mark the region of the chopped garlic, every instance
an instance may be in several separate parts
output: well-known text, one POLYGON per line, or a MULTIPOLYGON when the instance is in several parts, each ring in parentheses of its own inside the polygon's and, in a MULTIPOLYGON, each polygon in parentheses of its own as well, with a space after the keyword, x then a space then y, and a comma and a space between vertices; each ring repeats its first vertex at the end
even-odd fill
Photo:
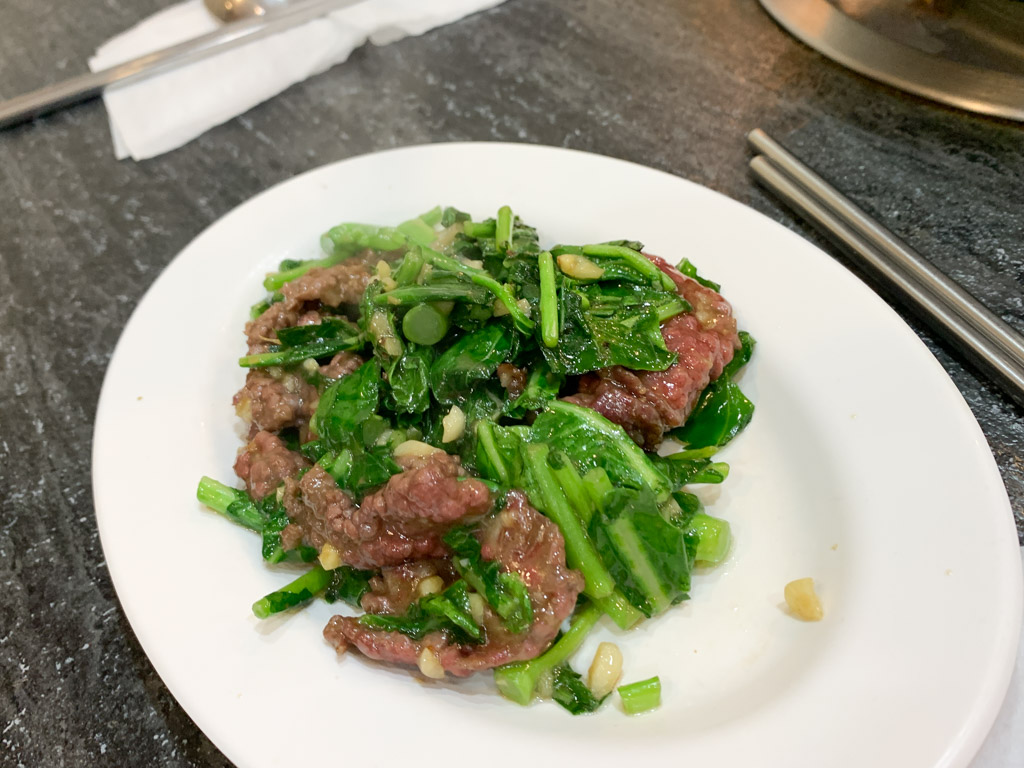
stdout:
POLYGON ((416 594, 420 597, 441 592, 444 587, 444 581, 439 575, 433 575, 424 578, 419 581, 416 586, 416 594))
POLYGON ((500 300, 496 299, 493 306, 493 317, 499 317, 504 316, 510 314, 508 307, 500 300))
POLYGON ((807 577, 789 582, 785 587, 784 592, 785 601, 790 611, 795 617, 805 621, 818 621, 822 619, 824 614, 821 601, 815 590, 813 578, 807 577))
POLYGON ((414 440, 406 440, 398 445, 394 451, 394 457, 399 458, 415 456, 428 456, 437 452, 441 452, 441 449, 420 441, 414 440))
POLYGON ((402 353, 402 347, 400 341, 393 336, 389 336, 384 338, 381 343, 384 350, 392 357, 399 357, 402 353))
POLYGON ((465 432, 466 424, 466 417, 464 412, 457 405, 453 405, 448 413, 442 420, 443 429, 442 440, 443 443, 449 443, 462 437, 465 432))
POLYGON ((340 552, 330 543, 328 542, 323 545, 318 558, 321 566, 326 570, 335 570, 343 564, 340 552))
POLYGON ((570 253, 565 253, 558 256, 557 261, 562 272, 572 277, 579 279, 597 279, 603 276, 605 270, 594 262, 582 255, 570 253))
POLYGON ((435 651, 430 646, 425 646, 420 652, 417 659, 417 664, 422 674, 431 679, 444 679, 445 672, 435 651))
POLYGON ((588 672, 588 687, 596 699, 601 699, 613 690, 622 676, 623 659, 621 651, 616 644, 609 642, 601 642, 598 647, 588 672))
POLYGON ((485 602, 483 597, 479 594, 475 592, 468 593, 468 597, 470 608, 470 612, 477 624, 482 624, 484 619, 484 612, 485 602))

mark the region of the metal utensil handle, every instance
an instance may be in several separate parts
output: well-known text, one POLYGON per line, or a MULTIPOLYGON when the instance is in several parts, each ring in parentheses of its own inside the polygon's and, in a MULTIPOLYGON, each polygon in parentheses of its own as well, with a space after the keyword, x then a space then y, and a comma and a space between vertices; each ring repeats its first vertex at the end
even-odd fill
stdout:
POLYGON ((222 28, 207 34, 136 58, 97 72, 79 76, 0 102, 0 130, 99 95, 105 87, 116 84, 125 85, 195 62, 304 23, 337 9, 356 4, 363 0, 308 0, 281 10, 226 25, 222 28))
POLYGON ((964 319, 957 309, 911 279, 882 252, 864 239, 843 219, 780 169, 765 156, 757 156, 750 161, 750 167, 755 178, 832 240, 857 257, 877 276, 909 303, 919 316, 1001 385, 1005 392, 1020 405, 1024 407, 1024 361, 1017 359, 964 319))
POLYGON ((762 130, 756 129, 748 134, 748 141, 753 148, 770 159, 773 163, 825 204, 872 246, 885 254, 921 284, 952 306, 994 342, 1024 362, 1024 338, 960 286, 935 267, 894 234, 872 218, 762 130))

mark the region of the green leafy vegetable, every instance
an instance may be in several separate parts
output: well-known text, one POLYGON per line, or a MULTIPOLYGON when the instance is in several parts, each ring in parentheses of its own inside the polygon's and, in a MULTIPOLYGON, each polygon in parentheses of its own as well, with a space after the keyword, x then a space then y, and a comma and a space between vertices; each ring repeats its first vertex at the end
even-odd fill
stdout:
POLYGON ((584 682, 581 675, 573 670, 567 663, 556 667, 553 673, 552 698, 557 703, 574 715, 591 713, 597 710, 608 696, 597 699, 584 682))
POLYGON ((326 589, 331 580, 330 573, 317 564, 309 571, 291 582, 281 589, 265 596, 252 605, 252 611, 259 619, 264 619, 272 615, 307 602, 326 589))
POLYGON ((699 562, 711 565, 720 563, 727 556, 731 543, 731 529, 728 521, 717 518, 701 513, 696 513, 692 518, 687 532, 696 536, 699 542, 695 552, 695 559, 699 562))
POLYGON ((345 447, 356 428, 377 411, 380 397, 380 365, 375 359, 365 363, 352 373, 339 379, 328 387, 321 396, 311 424, 312 429, 331 446, 345 447))
POLYGON ((740 337, 742 346, 720 376, 703 391, 686 423, 671 433, 673 437, 692 448, 725 445, 748 425, 753 415, 754 405, 742 392, 732 379, 736 372, 749 361, 755 342, 749 334, 741 332, 740 337))
POLYGON ((656 615, 686 597, 689 589, 691 564, 687 555, 684 532, 663 517, 651 490, 615 489, 591 523, 590 530, 597 549, 623 593, 635 607, 648 616, 656 615))
POLYGON ((660 678, 656 676, 649 679, 625 685, 619 686, 618 690, 624 710, 628 715, 639 714, 659 707, 661 703, 661 689, 660 678))
POLYGON ((276 332, 280 343, 268 352, 244 356, 239 359, 239 364, 244 367, 288 366, 310 359, 328 357, 343 351, 360 350, 365 344, 365 338, 359 330, 349 322, 339 318, 325 318, 321 323, 280 329, 276 332))
POLYGON ((559 400, 552 400, 544 412, 540 414, 531 428, 531 441, 545 444, 562 451, 572 459, 579 470, 585 472, 598 467, 604 469, 613 484, 620 487, 650 488, 660 503, 667 500, 672 489, 668 480, 643 451, 628 436, 623 429, 592 410, 559 400))
POLYGON ((550 672, 563 663, 576 651, 593 628, 602 614, 597 606, 587 605, 573 617, 570 627, 546 652, 531 660, 512 663, 495 668, 494 679, 501 694, 512 701, 525 706, 532 700, 537 683, 541 675, 550 672))
POLYGON ((518 574, 502 571, 497 562, 483 560, 479 543, 467 527, 455 527, 444 536, 444 541, 451 549, 455 555, 453 562, 460 575, 479 593, 485 597, 487 601, 504 622, 507 629, 516 634, 524 632, 531 626, 533 619, 532 605, 525 585, 518 574))
POLYGON ((514 352, 514 337, 502 324, 489 324, 478 331, 465 335, 438 357, 431 367, 430 376, 431 389, 437 401, 445 406, 463 402, 478 382, 493 378, 498 365, 506 361, 514 352))
POLYGON ((262 555, 267 562, 276 563, 286 560, 308 562, 316 558, 316 549, 301 546, 285 551, 279 534, 289 522, 286 511, 273 493, 258 501, 253 501, 245 491, 229 487, 211 478, 203 476, 197 489, 197 498, 202 503, 236 523, 262 535, 262 555))
POLYGON ((330 582, 325 591, 324 598, 329 603, 342 601, 356 608, 360 607, 362 597, 370 590, 370 579, 374 576, 374 571, 359 570, 345 564, 330 571, 330 582))
POLYGON ((506 415, 517 418, 522 418, 529 411, 542 410, 548 402, 557 398, 564 381, 564 376, 553 373, 544 361, 538 361, 531 369, 524 390, 518 397, 506 403, 503 410, 506 415))
POLYGON ((431 632, 447 630, 460 642, 480 642, 484 640, 483 629, 475 622, 470 608, 469 595, 466 582, 460 579, 440 593, 428 595, 413 603, 403 616, 367 614, 360 618, 360 624, 375 629, 400 632, 418 641, 431 632))

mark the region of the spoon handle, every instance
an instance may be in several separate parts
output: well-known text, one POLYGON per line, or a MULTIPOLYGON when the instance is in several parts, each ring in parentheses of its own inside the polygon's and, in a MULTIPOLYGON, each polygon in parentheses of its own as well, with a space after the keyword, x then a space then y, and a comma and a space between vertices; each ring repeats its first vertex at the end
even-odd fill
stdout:
POLYGON ((0 130, 100 95, 107 86, 126 85, 178 67, 190 64, 312 20, 337 9, 357 4, 363 0, 306 0, 292 6, 241 21, 230 23, 210 33, 139 57, 100 71, 74 77, 7 100, 0 103, 0 130))

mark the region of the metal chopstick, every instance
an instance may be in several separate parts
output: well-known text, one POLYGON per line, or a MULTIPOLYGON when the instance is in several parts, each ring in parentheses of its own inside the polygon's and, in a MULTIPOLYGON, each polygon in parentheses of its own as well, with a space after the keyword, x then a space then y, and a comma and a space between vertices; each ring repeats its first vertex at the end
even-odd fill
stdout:
POLYGON ((762 130, 756 129, 748 134, 748 141, 753 148, 767 157, 779 168, 835 213, 854 231, 875 248, 885 254, 911 277, 957 311, 963 318, 1019 360, 1024 361, 1024 338, 961 287, 926 260, 889 230, 873 219, 762 130))
POLYGON ((765 156, 757 156, 749 162, 754 176, 821 231, 855 256, 911 306, 922 318, 997 382, 1012 399, 1024 407, 1024 358, 1013 354, 964 317, 962 307, 949 303, 944 296, 938 295, 909 275, 885 252, 866 239, 846 218, 792 178, 765 156))
POLYGON ((363 0, 306 0, 283 9, 245 20, 227 24, 222 28, 202 36, 142 56, 97 72, 79 76, 0 102, 0 130, 68 106, 99 96, 105 88, 114 84, 125 85, 195 62, 299 25, 340 8, 356 4, 363 0))

